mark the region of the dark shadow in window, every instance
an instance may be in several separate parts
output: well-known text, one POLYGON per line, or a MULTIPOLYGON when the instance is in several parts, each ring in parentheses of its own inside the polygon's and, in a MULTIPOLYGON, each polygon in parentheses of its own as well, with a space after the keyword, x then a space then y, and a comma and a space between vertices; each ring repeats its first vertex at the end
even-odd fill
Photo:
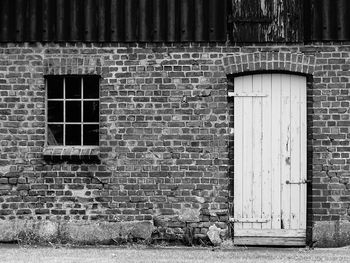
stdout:
POLYGON ((51 77, 47 78, 47 84, 49 88, 48 90, 47 97, 49 99, 63 99, 63 78, 58 77, 52 78, 54 77, 51 77))
POLYGON ((99 102, 97 101, 85 101, 84 104, 84 116, 83 121, 86 122, 99 122, 99 102))
POLYGON ((77 125, 73 124, 72 125, 68 124, 66 126, 66 145, 81 145, 81 125, 77 125))
POLYGON ((66 121, 69 122, 81 122, 81 102, 79 101, 67 101, 66 104, 66 121))
POLYGON ((48 101, 48 121, 51 122, 62 122, 63 120, 63 102, 61 101, 48 101))
POLYGON ((81 77, 74 76, 70 76, 65 78, 66 90, 66 98, 69 99, 76 99, 81 98, 81 77))
POLYGON ((99 139, 99 125, 83 125, 83 136, 84 140, 83 144, 86 145, 98 145, 99 139))
POLYGON ((83 78, 84 86, 84 98, 91 99, 89 98, 94 98, 98 99, 99 97, 99 77, 95 76, 86 76, 83 78))

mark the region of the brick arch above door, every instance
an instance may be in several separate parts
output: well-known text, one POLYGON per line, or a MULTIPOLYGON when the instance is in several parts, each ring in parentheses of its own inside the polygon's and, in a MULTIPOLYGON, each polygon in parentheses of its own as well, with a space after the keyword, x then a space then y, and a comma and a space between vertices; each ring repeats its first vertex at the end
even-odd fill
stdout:
POLYGON ((298 73, 312 75, 315 69, 315 57, 313 56, 306 55, 302 53, 280 52, 255 52, 253 53, 242 53, 233 55, 229 55, 223 59, 225 72, 227 75, 245 73, 253 72, 270 71, 285 71, 298 73))

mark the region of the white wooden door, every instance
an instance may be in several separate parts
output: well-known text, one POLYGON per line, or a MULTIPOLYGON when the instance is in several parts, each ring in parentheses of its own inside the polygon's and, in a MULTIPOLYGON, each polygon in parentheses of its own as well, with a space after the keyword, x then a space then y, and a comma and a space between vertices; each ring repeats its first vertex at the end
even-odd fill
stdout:
POLYGON ((248 245, 305 245, 306 229, 306 78, 302 76, 283 74, 257 74, 234 78, 234 92, 228 95, 234 97, 234 232, 234 243, 248 245))

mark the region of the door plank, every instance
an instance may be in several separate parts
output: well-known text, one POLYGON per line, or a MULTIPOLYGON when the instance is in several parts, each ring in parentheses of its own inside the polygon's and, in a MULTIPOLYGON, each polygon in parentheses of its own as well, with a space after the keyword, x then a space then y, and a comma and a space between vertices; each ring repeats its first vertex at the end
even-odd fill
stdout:
MULTIPOLYGON (((291 153, 291 182, 299 182, 300 180, 300 129, 300 124, 299 120, 300 114, 300 88, 301 90, 300 84, 297 80, 297 76, 292 76, 291 98, 291 153)), ((291 191, 291 207, 290 211, 291 215, 291 229, 297 229, 299 226, 299 215, 300 193, 300 184, 289 184, 291 191)))
MULTIPOLYGON (((244 150, 243 141, 243 129, 244 125, 243 110, 243 100, 240 98, 234 98, 234 218, 243 218, 243 206, 242 208, 243 200, 243 193, 242 191, 243 187, 243 183, 242 179, 243 175, 243 148, 244 150)), ((243 92, 243 77, 237 77, 234 81, 234 88, 235 92, 243 92)), ((243 227, 242 223, 238 222, 234 224, 235 229, 239 229, 243 227)))
MULTIPOLYGON (((261 128, 262 120, 262 97, 256 97, 252 99, 252 161, 253 168, 252 175, 252 217, 257 218, 261 217, 261 201, 262 203, 261 194, 262 193, 261 186, 262 188, 261 179, 261 163, 262 154, 261 156, 262 142, 262 132, 261 128)), ((261 93, 261 85, 262 75, 253 75, 253 79, 252 88, 253 93, 261 93)), ((261 229, 261 223, 253 223, 252 226, 253 229, 261 229)))
POLYGON ((272 193, 272 229, 281 229, 281 204, 280 191, 281 187, 280 176, 281 169, 280 164, 281 154, 280 150, 281 140, 280 136, 281 114, 281 74, 275 74, 272 78, 272 94, 271 98, 272 110, 272 123, 271 127, 272 131, 271 151, 272 167, 271 166, 272 173, 271 175, 272 179, 272 183, 271 187, 272 193))
MULTIPOLYGON (((299 76, 297 80, 299 82, 300 92, 300 114, 299 118, 300 122, 300 154, 301 152, 300 161, 300 180, 302 181, 307 179, 307 120, 307 111, 306 113, 307 105, 306 82, 306 77, 299 76)), ((307 211, 306 207, 307 201, 306 203, 307 198, 306 191, 307 185, 303 183, 300 187, 300 204, 299 209, 300 207, 299 216, 300 216, 299 221, 299 229, 306 229, 306 211, 307 211)))
POLYGON ((235 235, 235 236, 239 236, 254 237, 254 236, 259 237, 305 237, 305 232, 304 230, 292 229, 239 229, 234 231, 235 235))
POLYGON ((290 229, 290 205, 291 195, 290 186, 285 182, 291 180, 290 152, 291 144, 290 124, 291 104, 290 98, 291 92, 291 76, 284 73, 281 77, 283 85, 281 93, 281 113, 283 117, 281 120, 281 158, 281 176, 282 180, 281 185, 282 189, 281 190, 282 205, 281 214, 281 229, 290 229))
MULTIPOLYGON (((243 133, 243 175, 242 173, 243 179, 243 218, 249 218, 253 217, 252 214, 252 176, 253 172, 252 147, 252 130, 253 126, 252 117, 252 105, 253 97, 242 97, 243 105, 243 114, 244 118, 243 133)), ((248 93, 252 92, 252 76, 243 76, 243 85, 244 91, 248 93)), ((243 223, 243 228, 248 228, 249 230, 252 226, 252 223, 243 223)))
POLYGON ((295 247, 296 246, 305 246, 305 237, 235 237, 234 240, 234 244, 237 245, 246 245, 257 246, 255 245, 264 246, 291 246, 295 247))
MULTIPOLYGON (((272 187, 271 174, 271 141, 272 135, 271 130, 271 126, 272 108, 271 110, 272 90, 271 92, 272 83, 271 74, 262 74, 262 85, 263 93, 267 94, 267 96, 262 102, 262 135, 263 139, 262 146, 262 192, 261 196, 262 202, 262 218, 271 218, 272 200, 272 187)), ((269 222, 262 224, 262 228, 270 229, 272 227, 271 220, 269 222)))

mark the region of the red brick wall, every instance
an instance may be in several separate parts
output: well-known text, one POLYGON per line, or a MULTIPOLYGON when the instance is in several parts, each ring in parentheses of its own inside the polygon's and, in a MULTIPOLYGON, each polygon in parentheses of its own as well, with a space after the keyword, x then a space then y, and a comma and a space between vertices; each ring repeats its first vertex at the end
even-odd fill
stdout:
POLYGON ((227 97, 228 82, 226 74, 236 73, 244 71, 287 70, 309 74, 308 105, 308 177, 313 181, 309 187, 308 208, 309 221, 347 220, 350 206, 349 176, 349 123, 349 62, 350 46, 325 45, 291 46, 260 46, 236 47, 202 44, 172 45, 125 45, 103 46, 91 44, 47 44, 8 44, 0 47, 0 136, 0 219, 18 218, 126 221, 171 218, 174 227, 185 227, 186 221, 178 219, 189 211, 195 213, 196 234, 203 234, 213 222, 227 223, 233 177, 229 160, 230 128, 233 124, 227 97), (45 140, 45 74, 101 74, 100 123, 100 164, 47 163, 42 159, 45 140), (295 63, 289 58, 289 53, 297 54, 295 63), (271 69, 268 65, 270 53, 273 60, 271 69), (259 67, 249 62, 253 59, 259 67), (267 67, 262 66, 265 60, 267 67))

